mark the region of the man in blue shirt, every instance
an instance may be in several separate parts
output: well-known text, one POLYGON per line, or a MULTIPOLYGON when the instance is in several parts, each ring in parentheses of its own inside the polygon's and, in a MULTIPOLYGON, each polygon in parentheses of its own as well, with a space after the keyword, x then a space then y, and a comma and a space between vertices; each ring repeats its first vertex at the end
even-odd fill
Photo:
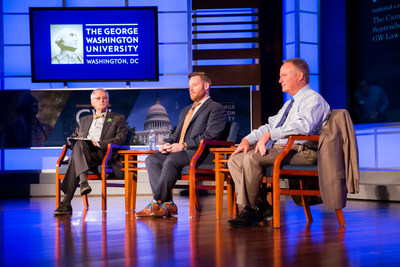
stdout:
MULTIPOLYGON (((230 220, 227 223, 233 227, 247 227, 272 218, 272 208, 260 192, 260 186, 265 168, 273 164, 274 160, 282 150, 286 143, 289 135, 310 135, 319 134, 327 120, 330 113, 330 107, 323 97, 309 87, 309 79, 310 73, 308 65, 304 60, 297 58, 284 61, 280 71, 280 77, 279 82, 282 87, 282 91, 291 95, 292 99, 286 102, 276 115, 268 118, 268 123, 261 126, 253 131, 243 139, 229 160, 228 165, 231 174, 234 181, 238 205, 244 207, 236 219, 230 220), (254 145, 254 149, 249 148, 254 145)), ((314 165, 317 159, 316 144, 308 141, 298 141, 289 153, 289 161, 284 163, 306 165, 314 165)))

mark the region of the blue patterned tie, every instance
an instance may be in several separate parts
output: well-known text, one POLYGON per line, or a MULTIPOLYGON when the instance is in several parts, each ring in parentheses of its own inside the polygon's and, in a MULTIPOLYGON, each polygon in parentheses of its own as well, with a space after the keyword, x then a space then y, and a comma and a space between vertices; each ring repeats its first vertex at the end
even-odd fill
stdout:
POLYGON ((286 108, 286 109, 279 122, 276 126, 275 128, 282 126, 284 123, 293 104, 294 100, 293 97, 290 101, 290 102, 286 108))
MULTIPOLYGON (((293 97, 290 101, 290 102, 286 108, 286 109, 280 120, 276 126, 274 127, 276 128, 282 126, 284 123, 293 104, 294 100, 293 97)), ((272 148, 272 147, 275 142, 276 141, 270 140, 269 140, 266 145, 266 149, 268 149, 272 148)))

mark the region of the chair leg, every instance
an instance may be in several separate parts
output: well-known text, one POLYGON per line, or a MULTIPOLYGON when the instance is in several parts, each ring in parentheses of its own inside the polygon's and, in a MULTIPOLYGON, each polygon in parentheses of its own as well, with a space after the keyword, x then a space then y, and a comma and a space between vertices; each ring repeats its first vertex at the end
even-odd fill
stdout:
POLYGON ((198 190, 196 188, 195 192, 195 196, 196 196, 195 200, 195 204, 196 210, 200 212, 202 209, 199 196, 198 190))
POLYGON ((84 195, 82 196, 84 204, 84 208, 87 209, 89 208, 88 196, 86 195, 84 195))
POLYGON ((102 180, 102 210, 104 213, 107 209, 106 197, 107 193, 106 182, 106 173, 103 171, 101 176, 102 180))
MULTIPOLYGON (((131 177, 134 175, 127 171, 125 171, 124 174, 124 181, 125 199, 125 212, 129 212, 132 209, 131 204, 132 191, 131 190, 131 177)), ((124 166, 127 166, 125 164, 124 162, 124 166)))
POLYGON ((303 207, 306 215, 307 221, 308 222, 310 223, 314 221, 313 220, 311 212, 310 207, 307 200, 306 200, 304 196, 301 196, 303 207))
POLYGON ((276 228, 280 228, 280 192, 279 177, 276 182, 274 178, 273 185, 273 227, 276 228))
MULTIPOLYGON (((266 194, 268 194, 268 201, 271 206, 272 204, 273 201, 272 200, 273 196, 272 198, 272 192, 270 191, 266 194)), ((268 188, 272 188, 272 184, 269 182, 268 181, 266 185, 267 187, 268 188)))
MULTIPOLYGON (((226 176, 222 174, 218 171, 219 172, 216 172, 215 180, 215 184, 216 204, 216 219, 221 219, 222 215, 223 198, 224 182, 224 176, 226 176)), ((228 214, 229 212, 229 203, 228 205, 228 214)), ((228 190, 228 186, 227 184, 227 188, 228 190)), ((229 200, 229 195, 228 198, 229 200)))
POLYGON ((334 211, 336 211, 336 213, 337 219, 340 226, 346 226, 345 220, 343 214, 342 209, 338 209, 334 211))
POLYGON ((234 196, 235 192, 234 191, 234 187, 233 182, 231 178, 227 178, 227 195, 228 215, 231 217, 235 211, 235 207, 234 196))
POLYGON ((197 198, 196 185, 194 179, 189 178, 189 216, 191 218, 195 218, 196 214, 196 206, 198 201, 197 198))
POLYGON ((60 195, 60 180, 58 175, 56 173, 56 209, 58 208, 61 200, 60 195))
POLYGON ((130 197, 131 198, 130 203, 131 209, 134 210, 136 209, 136 204, 137 186, 137 173, 136 171, 134 178, 132 177, 130 177, 130 188, 131 192, 130 197))
MULTIPOLYGON (((314 221, 313 220, 309 204, 308 205, 308 201, 304 195, 301 195, 302 204, 306 215, 307 221, 308 222, 310 223, 314 221)), ((303 183, 304 184, 303 178, 298 181, 300 182, 299 185, 301 190, 304 189, 303 183)))

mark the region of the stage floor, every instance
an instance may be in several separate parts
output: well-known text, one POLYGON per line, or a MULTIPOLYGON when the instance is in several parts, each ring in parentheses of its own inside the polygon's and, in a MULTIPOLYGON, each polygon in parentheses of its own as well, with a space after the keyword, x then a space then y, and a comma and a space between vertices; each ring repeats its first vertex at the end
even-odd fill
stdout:
MULTIPOLYGON (((215 219, 215 202, 214 195, 201 197, 203 212, 195 219, 189 219, 188 198, 180 196, 174 197, 179 209, 179 216, 163 219, 135 219, 132 213, 124 213, 124 199, 121 195, 108 197, 108 212, 102 213, 100 197, 88 197, 91 207, 85 213, 81 197, 74 198, 73 203, 74 213, 70 216, 53 217, 53 211, 55 207, 54 198, 0 199, 0 266, 187 266, 371 266, 400 266, 400 203, 377 202, 356 200, 348 201, 347 206, 343 211, 347 226, 339 227, 334 213, 321 205, 311 207, 314 219, 313 223, 307 224, 303 209, 296 206, 289 198, 282 200, 281 229, 273 229, 270 222, 255 227, 240 229, 231 228, 225 223, 228 219, 226 205, 223 211, 223 219, 219 221, 215 219)), ((150 196, 138 196, 137 209, 141 209, 150 201, 150 196)))

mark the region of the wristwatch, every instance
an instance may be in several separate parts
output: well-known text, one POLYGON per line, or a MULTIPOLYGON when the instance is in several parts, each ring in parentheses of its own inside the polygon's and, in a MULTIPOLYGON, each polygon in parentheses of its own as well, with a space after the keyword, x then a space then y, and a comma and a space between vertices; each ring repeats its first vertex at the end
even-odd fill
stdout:
POLYGON ((185 142, 181 144, 183 145, 182 150, 182 151, 186 151, 188 148, 185 142))

